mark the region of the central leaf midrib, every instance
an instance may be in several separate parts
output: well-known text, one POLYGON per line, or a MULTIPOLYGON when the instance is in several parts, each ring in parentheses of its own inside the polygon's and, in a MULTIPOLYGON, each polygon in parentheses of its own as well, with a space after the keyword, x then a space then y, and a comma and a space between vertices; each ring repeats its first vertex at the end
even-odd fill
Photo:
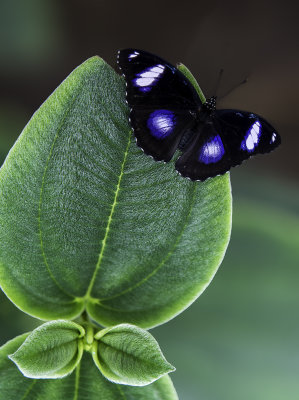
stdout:
MULTIPOLYGON (((151 367, 155 367, 157 364, 155 361, 155 359, 153 362, 146 358, 142 358, 142 352, 140 355, 136 355, 132 353, 124 351, 120 348, 117 347, 112 344, 105 342, 102 339, 99 343, 99 349, 101 345, 105 345, 103 346, 106 347, 123 354, 128 357, 130 357, 135 360, 140 361, 145 364, 151 367)), ((101 354, 100 358, 104 361, 108 368, 119 376, 122 376, 114 370, 113 370, 111 366, 108 366, 107 362, 105 360, 101 354)), ((134 340, 133 338, 132 341, 134 340)))
POLYGON ((101 249, 99 253, 98 260, 93 274, 85 296, 86 299, 90 298, 91 292, 93 288, 97 274, 100 268, 104 253, 106 246, 107 239, 108 237, 113 216, 117 202, 117 199, 119 194, 121 182, 124 172, 125 165, 129 151, 129 147, 131 139, 131 131, 129 131, 129 136, 128 141, 124 155, 123 162, 122 162, 119 176, 112 204, 110 213, 108 218, 104 237, 102 240, 102 244, 101 249))

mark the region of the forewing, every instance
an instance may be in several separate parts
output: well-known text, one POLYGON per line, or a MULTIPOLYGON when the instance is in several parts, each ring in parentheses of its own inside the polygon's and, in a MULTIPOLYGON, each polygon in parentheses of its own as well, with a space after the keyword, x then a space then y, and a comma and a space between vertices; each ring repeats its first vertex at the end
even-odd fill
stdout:
POLYGON ((188 128, 194 124, 200 108, 201 102, 195 89, 186 77, 175 67, 159 57, 144 51, 133 49, 125 49, 118 52, 118 63, 126 81, 126 96, 130 109, 130 120, 138 145, 143 149, 145 153, 150 155, 156 160, 170 161, 177 148, 181 138, 188 128))
POLYGON ((141 50, 131 49, 126 49, 118 51, 118 64, 125 78, 127 86, 127 101, 130 107, 139 107, 144 108, 148 107, 152 109, 169 107, 182 110, 197 110, 201 106, 201 102, 197 93, 193 86, 185 76, 174 66, 157 56, 141 50))
POLYGON ((229 150, 232 166, 238 165, 243 161, 256 154, 270 152, 276 148, 281 142, 281 138, 274 128, 263 118, 259 115, 248 112, 228 109, 229 110, 217 110, 214 115, 214 122, 216 129, 220 132, 223 143, 229 150))

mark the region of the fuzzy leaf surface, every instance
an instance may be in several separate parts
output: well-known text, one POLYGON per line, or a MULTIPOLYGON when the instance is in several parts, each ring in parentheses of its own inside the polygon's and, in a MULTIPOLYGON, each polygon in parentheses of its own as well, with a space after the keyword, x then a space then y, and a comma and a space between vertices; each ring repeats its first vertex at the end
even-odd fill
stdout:
POLYGON ((229 240, 231 227, 231 195, 229 174, 199 183, 180 177, 174 169, 174 161, 166 164, 155 162, 137 147, 128 122, 128 108, 125 102, 125 87, 123 78, 117 74, 100 57, 93 57, 74 70, 32 117, 9 154, 0 172, 0 285, 8 297, 22 310, 36 317, 47 320, 76 318, 85 308, 93 319, 105 327, 125 322, 149 328, 169 320, 193 302, 211 281, 222 260, 229 240))
POLYGON ((62 379, 31 379, 24 377, 14 364, 8 357, 9 354, 14 353, 22 344, 29 334, 24 334, 7 343, 0 348, 0 398, 7 400, 39 400, 43 399, 52 400, 97 400, 101 399, 110 400, 178 400, 175 390, 169 377, 165 376, 150 385, 143 387, 135 387, 124 385, 120 385, 112 383, 105 378, 103 376, 96 367, 89 353, 84 352, 81 362, 73 373, 62 379))
POLYGON ((150 333, 138 327, 127 324, 122 324, 100 331, 95 336, 96 341, 95 351, 93 353, 94 360, 96 364, 105 377, 113 382, 136 386, 145 386, 176 369, 170 364, 169 364, 163 355, 157 342, 150 333))
POLYGON ((81 339, 85 333, 83 328, 79 325, 70 321, 52 321, 42 325, 34 330, 27 338, 18 350, 9 357, 26 377, 39 379, 44 378, 61 378, 71 373, 79 363, 82 357, 83 351, 83 343, 81 339))

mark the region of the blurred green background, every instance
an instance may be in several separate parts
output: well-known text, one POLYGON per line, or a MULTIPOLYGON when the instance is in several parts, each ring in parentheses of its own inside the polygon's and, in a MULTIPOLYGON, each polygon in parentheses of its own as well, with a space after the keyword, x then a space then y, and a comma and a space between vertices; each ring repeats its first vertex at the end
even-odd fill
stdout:
MULTIPOLYGON (((219 101, 218 108, 238 108, 259 113, 271 122, 282 136, 282 146, 275 152, 252 160, 231 172, 234 203, 232 238, 226 257, 210 287, 189 309, 170 322, 152 331, 169 359, 178 369, 172 376, 181 400, 272 400, 299 399, 299 324, 298 317, 299 295, 299 199, 298 176, 299 120, 297 103, 299 58, 298 48, 299 26, 297 22, 298 6, 294 1, 279 2, 253 1, 248 2, 226 1, 154 1, 149 2, 88 0, 83 1, 29 0, 0 0, 0 164, 35 110, 71 71, 88 57, 98 54, 113 66, 118 48, 135 47, 151 51, 174 63, 183 61, 193 72, 207 96, 212 95, 220 68, 225 68, 220 90, 220 97, 247 76, 249 81, 219 101)), ((16 335, 34 328, 39 322, 21 312, 0 293, 0 345, 16 335)))

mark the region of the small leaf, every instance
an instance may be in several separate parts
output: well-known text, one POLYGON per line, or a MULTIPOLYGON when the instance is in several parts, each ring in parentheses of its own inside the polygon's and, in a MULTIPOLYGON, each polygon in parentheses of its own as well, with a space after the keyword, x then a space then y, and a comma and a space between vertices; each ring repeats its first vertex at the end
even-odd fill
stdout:
POLYGON ((29 379, 23 376, 13 363, 9 360, 8 355, 16 351, 24 341, 28 334, 24 334, 10 341, 0 348, 0 398, 4 400, 18 400, 22 399, 27 400, 85 400, 179 400, 169 376, 165 376, 151 384, 144 387, 125 386, 112 383, 103 376, 96 367, 89 353, 84 352, 82 359, 73 373, 62 379, 29 379))
POLYGON ((93 357, 96 364, 105 377, 113 382, 136 386, 144 386, 175 370, 173 366, 167 362, 160 349, 159 345, 150 333, 138 327, 127 324, 123 324, 110 328, 104 329, 96 334, 95 339, 99 342, 94 346, 93 357))
POLYGON ((32 378, 61 378, 71 373, 77 366, 81 359, 83 351, 83 341, 78 339, 83 338, 85 331, 81 326, 73 322, 60 320, 49 322, 42 325, 33 331, 17 351, 8 356, 18 367, 25 377, 32 378))

